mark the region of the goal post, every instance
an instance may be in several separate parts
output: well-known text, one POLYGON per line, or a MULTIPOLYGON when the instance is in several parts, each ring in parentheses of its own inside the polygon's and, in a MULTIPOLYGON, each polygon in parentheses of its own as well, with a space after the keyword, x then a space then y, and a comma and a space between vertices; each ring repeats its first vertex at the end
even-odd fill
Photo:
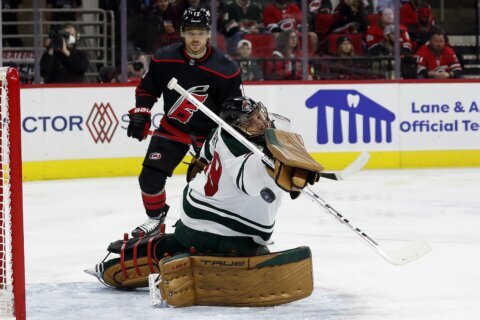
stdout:
POLYGON ((14 68, 0 67, 0 160, 1 164, 0 171, 0 319, 11 319, 22 320, 26 318, 25 297, 25 279, 24 256, 23 222, 22 171, 21 150, 20 81, 18 71, 14 68))

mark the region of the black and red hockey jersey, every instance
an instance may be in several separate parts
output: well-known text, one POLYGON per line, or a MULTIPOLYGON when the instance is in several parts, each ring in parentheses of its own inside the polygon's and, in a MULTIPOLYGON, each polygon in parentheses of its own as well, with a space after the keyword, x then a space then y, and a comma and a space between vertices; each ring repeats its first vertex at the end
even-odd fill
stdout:
POLYGON ((168 82, 174 77, 178 80, 178 84, 188 91, 215 113, 219 113, 221 104, 230 96, 242 96, 241 87, 241 74, 238 65, 213 46, 208 46, 206 55, 200 59, 191 59, 186 51, 183 43, 177 43, 159 49, 152 57, 148 71, 142 79, 136 90, 136 107, 144 107, 151 109, 159 97, 163 96, 165 114, 161 121, 160 126, 172 136, 187 139, 191 133, 200 138, 205 137, 217 125, 195 106, 181 96, 176 91, 167 89, 168 82))

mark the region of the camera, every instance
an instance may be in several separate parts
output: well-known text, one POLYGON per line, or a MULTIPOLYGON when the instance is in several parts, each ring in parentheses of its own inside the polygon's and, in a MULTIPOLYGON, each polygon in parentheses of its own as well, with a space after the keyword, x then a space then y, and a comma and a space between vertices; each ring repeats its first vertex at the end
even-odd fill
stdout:
POLYGON ((63 43, 65 40, 68 44, 68 40, 70 36, 69 32, 63 29, 51 29, 49 33, 49 37, 51 41, 50 47, 54 49, 60 49, 63 47, 63 43))
POLYGON ((144 67, 144 66, 143 62, 139 61, 134 61, 132 64, 134 71, 141 71, 144 67))

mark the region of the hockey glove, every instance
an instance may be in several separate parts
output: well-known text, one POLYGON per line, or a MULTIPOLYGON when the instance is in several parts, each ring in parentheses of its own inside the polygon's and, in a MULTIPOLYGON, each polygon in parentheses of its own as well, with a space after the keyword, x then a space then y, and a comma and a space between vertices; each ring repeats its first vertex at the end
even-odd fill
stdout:
POLYGON ((127 130, 127 136, 137 139, 140 141, 146 139, 148 131, 151 125, 151 116, 149 108, 137 107, 129 110, 129 117, 130 121, 127 130))

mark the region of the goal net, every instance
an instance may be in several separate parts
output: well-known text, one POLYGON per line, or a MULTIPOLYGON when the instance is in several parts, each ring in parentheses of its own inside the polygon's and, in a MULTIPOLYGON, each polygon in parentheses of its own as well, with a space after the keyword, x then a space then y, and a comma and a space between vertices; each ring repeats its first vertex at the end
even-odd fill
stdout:
POLYGON ((16 69, 1 67, 0 72, 0 192, 0 319, 25 319, 24 259, 23 244, 22 190, 20 128, 20 110, 19 103, 20 97, 18 73, 16 69))

